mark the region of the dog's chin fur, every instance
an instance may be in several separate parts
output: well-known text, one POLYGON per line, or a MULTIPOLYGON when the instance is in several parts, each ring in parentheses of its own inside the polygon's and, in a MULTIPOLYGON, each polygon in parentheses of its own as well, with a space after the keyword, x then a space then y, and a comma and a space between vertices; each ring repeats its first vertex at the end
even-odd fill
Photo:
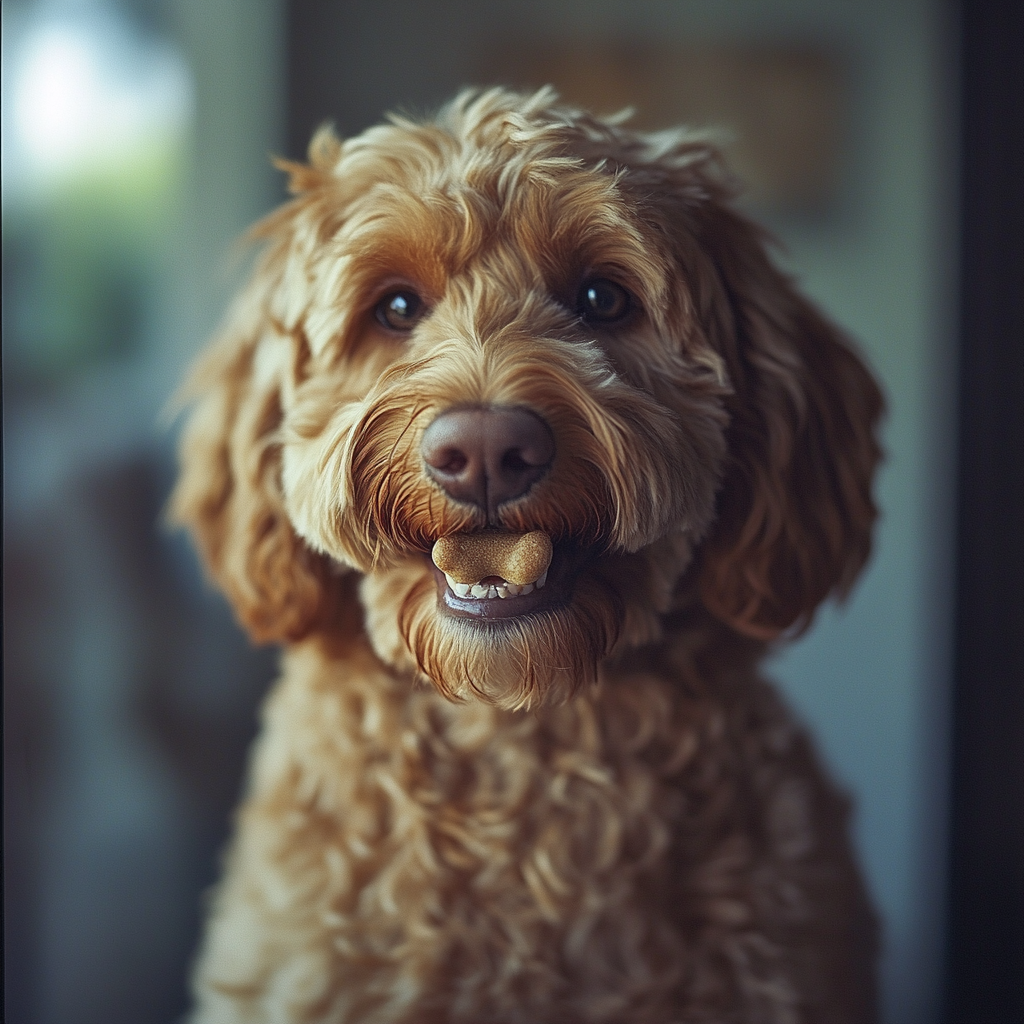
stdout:
POLYGON ((849 344, 771 263, 761 231, 731 208, 732 188, 713 145, 686 130, 647 134, 558 104, 552 91, 526 96, 499 90, 464 93, 429 123, 395 120, 344 143, 322 130, 311 144, 309 164, 285 164, 296 198, 255 229, 267 250, 220 335, 193 372, 171 517, 193 531, 206 565, 255 641, 285 644, 282 680, 272 695, 196 980, 201 1022, 652 1022, 657 1021, 867 1024, 873 1017, 871 914, 845 838, 845 807, 755 667, 770 642, 804 629, 825 597, 846 594, 869 554, 881 393, 849 344), (436 418, 466 407, 523 409, 550 429, 554 458, 528 490, 487 511, 446 491, 427 472, 422 438, 436 418), (489 607, 449 598, 429 556, 439 538, 488 529, 547 533, 556 552, 544 597, 489 607), (590 279, 611 279, 631 296, 627 315, 611 323, 591 318, 579 297, 590 279), (374 311, 396 289, 416 291, 426 315, 396 330, 374 311))
POLYGON ((435 576, 421 556, 403 559, 390 569, 371 572, 361 580, 360 595, 365 612, 367 633, 376 655, 400 673, 417 675, 450 701, 481 700, 506 710, 522 711, 559 704, 598 681, 601 664, 621 651, 648 645, 662 636, 662 616, 670 609, 677 581, 689 564, 692 545, 686 534, 676 534, 631 555, 605 556, 592 559, 568 582, 566 600, 538 613, 501 619, 477 619, 453 615, 442 605, 435 576))
POLYGON ((597 580, 583 580, 568 604, 536 613, 504 619, 481 620, 453 615, 441 610, 434 576, 411 565, 404 572, 368 576, 362 586, 369 633, 377 655, 400 670, 420 674, 450 700, 480 699, 506 710, 527 710, 543 704, 558 704, 597 679, 597 665, 611 652, 622 626, 616 594, 597 580))

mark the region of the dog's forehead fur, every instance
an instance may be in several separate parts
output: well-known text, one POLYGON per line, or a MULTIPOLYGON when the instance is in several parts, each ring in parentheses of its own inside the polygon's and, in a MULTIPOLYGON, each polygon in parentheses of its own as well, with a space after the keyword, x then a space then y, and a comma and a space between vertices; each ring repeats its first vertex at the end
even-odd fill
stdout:
POLYGON ((281 309, 281 320, 290 327, 301 320, 314 355, 336 342, 346 343, 355 318, 374 303, 388 285, 413 285, 435 309, 460 305, 473 333, 486 334, 527 308, 540 312, 544 298, 571 312, 578 286, 587 274, 612 277, 638 297, 647 331, 633 342, 638 368, 653 368, 682 354, 724 382, 724 365, 701 333, 680 261, 686 204, 700 205, 707 187, 691 170, 715 159, 706 141, 683 131, 642 138, 612 124, 549 106, 551 96, 543 92, 529 102, 505 93, 461 97, 427 125, 399 119, 340 144, 326 129, 313 141, 310 167, 293 168, 293 187, 305 194, 293 211, 291 266, 296 277, 317 281, 317 288, 284 288, 286 303, 297 293, 307 295, 306 307, 281 309))

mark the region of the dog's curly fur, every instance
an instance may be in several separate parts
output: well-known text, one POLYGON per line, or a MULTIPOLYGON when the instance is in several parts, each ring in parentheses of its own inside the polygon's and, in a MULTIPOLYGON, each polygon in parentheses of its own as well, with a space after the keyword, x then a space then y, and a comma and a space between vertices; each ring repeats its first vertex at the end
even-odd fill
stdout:
POLYGON ((762 233, 729 205, 733 189, 712 144, 684 130, 645 134, 558 104, 549 89, 534 95, 466 91, 426 124, 397 118, 342 144, 326 129, 312 140, 309 165, 286 164, 296 198, 256 228, 266 252, 220 336, 193 372, 172 517, 192 529, 210 571, 254 639, 285 644, 282 678, 271 695, 195 979, 198 1022, 849 1022, 873 1020, 875 924, 846 841, 846 804, 826 780, 808 741, 756 670, 771 641, 804 628, 822 599, 848 589, 869 553, 881 394, 850 346, 769 261, 762 233), (460 408, 525 408, 548 424, 556 449, 549 471, 526 492, 490 511, 452 497, 424 471, 423 432, 440 414, 460 408), (454 615, 428 556, 438 538, 488 527, 550 535, 565 597, 533 613, 490 621, 454 615), (596 274, 632 295, 630 315, 603 325, 580 316, 574 296, 596 274), (397 286, 422 296, 424 313, 405 334, 388 329, 373 312, 397 286))

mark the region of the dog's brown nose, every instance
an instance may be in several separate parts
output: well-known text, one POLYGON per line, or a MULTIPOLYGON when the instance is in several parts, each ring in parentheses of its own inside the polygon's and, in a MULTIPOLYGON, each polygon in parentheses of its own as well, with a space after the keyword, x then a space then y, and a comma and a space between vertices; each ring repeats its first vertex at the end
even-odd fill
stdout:
POLYGON ((453 499, 478 505, 492 518, 501 504, 524 494, 546 473, 556 455, 554 437, 548 424, 536 414, 524 408, 491 407, 456 409, 441 414, 426 428, 420 448, 429 474, 453 499))

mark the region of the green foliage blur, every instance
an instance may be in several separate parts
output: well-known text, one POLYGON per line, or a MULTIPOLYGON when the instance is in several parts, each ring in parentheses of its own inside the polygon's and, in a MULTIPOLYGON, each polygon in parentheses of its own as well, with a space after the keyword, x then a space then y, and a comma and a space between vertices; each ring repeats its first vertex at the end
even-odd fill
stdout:
POLYGON ((5 204, 3 221, 4 367, 6 382, 31 390, 68 380, 87 368, 132 357, 142 343, 156 302, 152 300, 169 257, 168 244, 185 164, 182 141, 177 134, 162 134, 141 142, 127 151, 65 171, 58 177, 42 180, 5 204))

